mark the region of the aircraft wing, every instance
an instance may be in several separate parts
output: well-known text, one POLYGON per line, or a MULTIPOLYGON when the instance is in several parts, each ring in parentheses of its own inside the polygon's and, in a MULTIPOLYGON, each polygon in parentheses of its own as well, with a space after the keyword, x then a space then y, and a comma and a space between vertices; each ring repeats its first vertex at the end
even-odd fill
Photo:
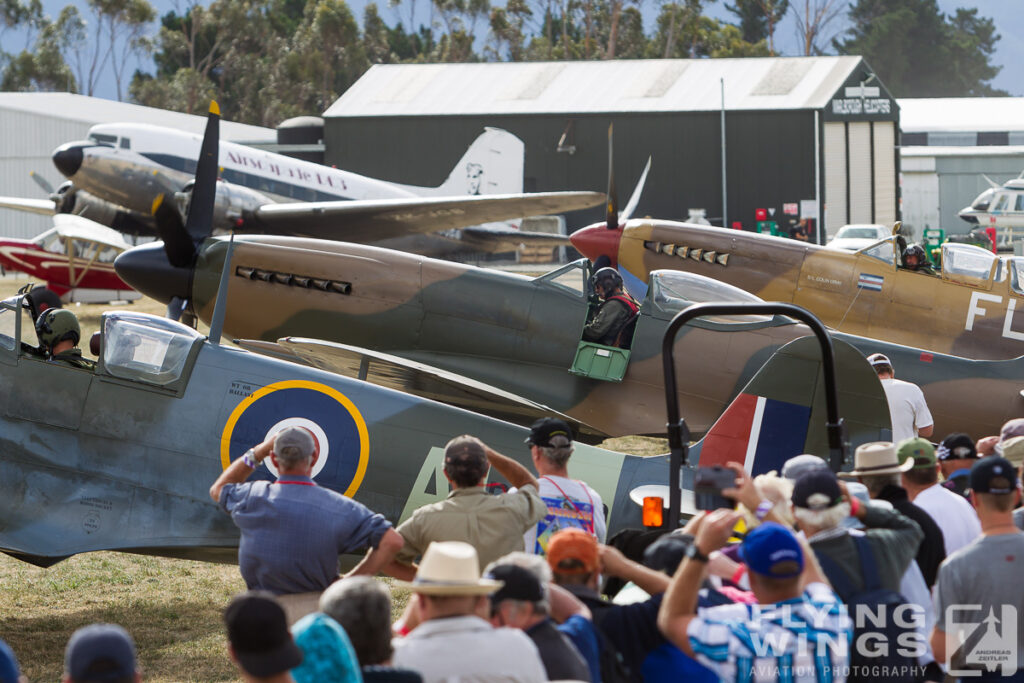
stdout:
POLYGON ((14 197, 4 197, 0 196, 0 208, 4 208, 18 210, 38 214, 50 216, 56 214, 55 202, 51 199, 34 199, 14 197))
POLYGON ((260 207, 244 218, 244 230, 280 234, 295 234, 324 239, 342 240, 359 243, 373 242, 418 233, 430 233, 528 216, 556 214, 593 207, 603 203, 604 195, 593 192, 555 192, 545 193, 451 197, 421 197, 369 200, 268 204, 260 207))
POLYGON ((533 246, 547 246, 552 248, 570 244, 568 236, 558 234, 474 226, 461 229, 462 236, 461 241, 466 245, 485 252, 497 253, 516 250, 520 245, 533 246))
POLYGON ((514 394, 472 379, 428 365, 389 354, 333 342, 297 337, 284 337, 276 343, 254 340, 234 340, 242 348, 281 359, 292 360, 331 372, 364 380, 376 385, 394 389, 519 424, 528 425, 540 417, 556 416, 570 424, 579 437, 599 437, 600 433, 570 417, 514 394))

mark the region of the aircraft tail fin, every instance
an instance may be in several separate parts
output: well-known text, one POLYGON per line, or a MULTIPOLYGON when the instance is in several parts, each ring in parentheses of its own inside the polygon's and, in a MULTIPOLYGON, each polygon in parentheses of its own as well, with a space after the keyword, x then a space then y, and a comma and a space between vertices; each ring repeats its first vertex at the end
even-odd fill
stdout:
POLYGON ((449 196, 466 195, 518 194, 523 192, 523 178, 525 151, 524 143, 516 136, 504 130, 488 127, 477 137, 453 169, 444 183, 435 190, 436 194, 449 196))
MULTIPOLYGON (((826 428, 826 404, 820 347, 812 336, 791 341, 778 350, 739 393, 703 438, 690 449, 689 462, 696 466, 723 465, 730 461, 743 463, 747 471, 755 475, 780 469, 787 459, 806 452, 828 459, 829 449, 826 428)), ((846 342, 833 338, 835 352, 840 414, 844 420, 851 449, 863 443, 891 439, 890 415, 884 392, 876 375, 861 353, 846 342)))

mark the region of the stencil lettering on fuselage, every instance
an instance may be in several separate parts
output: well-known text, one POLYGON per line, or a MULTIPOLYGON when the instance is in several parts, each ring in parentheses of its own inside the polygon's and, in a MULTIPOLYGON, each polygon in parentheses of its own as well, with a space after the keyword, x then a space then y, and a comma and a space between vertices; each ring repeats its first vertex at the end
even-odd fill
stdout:
POLYGON ((440 501, 447 497, 450 491, 449 483, 443 471, 444 461, 444 448, 435 446, 431 448, 424 460, 403 510, 399 523, 409 518, 415 510, 424 505, 440 501))

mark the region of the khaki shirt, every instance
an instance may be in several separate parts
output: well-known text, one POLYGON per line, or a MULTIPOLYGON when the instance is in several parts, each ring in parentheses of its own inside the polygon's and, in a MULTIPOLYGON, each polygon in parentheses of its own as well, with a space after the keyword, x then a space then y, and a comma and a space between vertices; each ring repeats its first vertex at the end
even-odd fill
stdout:
POLYGON ((477 549, 481 572, 487 564, 511 552, 524 550, 523 534, 547 515, 547 508, 534 485, 525 485, 515 492, 492 495, 480 486, 452 490, 444 501, 423 506, 397 528, 397 532, 404 538, 405 545, 395 558, 398 562, 409 565, 422 555, 430 543, 436 541, 465 541, 477 549))

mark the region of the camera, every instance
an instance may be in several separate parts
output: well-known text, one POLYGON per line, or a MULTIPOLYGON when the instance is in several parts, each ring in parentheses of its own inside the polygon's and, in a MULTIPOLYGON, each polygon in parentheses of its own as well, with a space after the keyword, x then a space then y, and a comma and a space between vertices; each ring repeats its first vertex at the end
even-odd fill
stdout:
POLYGON ((720 508, 735 508, 735 501, 722 495, 721 490, 735 487, 736 476, 732 469, 717 465, 706 467, 698 467, 696 471, 694 489, 695 503, 698 510, 712 510, 720 508))

